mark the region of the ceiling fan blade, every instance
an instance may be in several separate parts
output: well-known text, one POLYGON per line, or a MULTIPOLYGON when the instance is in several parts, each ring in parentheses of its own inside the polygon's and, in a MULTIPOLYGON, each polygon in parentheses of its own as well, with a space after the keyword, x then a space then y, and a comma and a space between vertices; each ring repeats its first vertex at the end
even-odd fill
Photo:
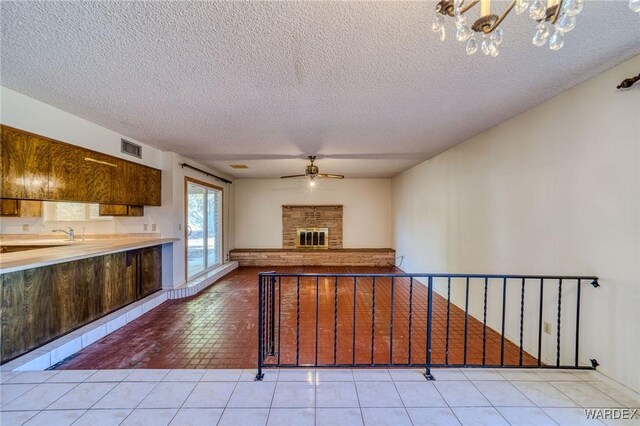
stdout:
POLYGON ((321 173, 317 176, 324 178, 342 179, 345 177, 343 175, 331 174, 327 174, 321 173))
POLYGON ((295 175, 281 176, 282 179, 289 178, 293 178, 304 177, 307 175, 303 174, 298 174, 300 175, 295 175))

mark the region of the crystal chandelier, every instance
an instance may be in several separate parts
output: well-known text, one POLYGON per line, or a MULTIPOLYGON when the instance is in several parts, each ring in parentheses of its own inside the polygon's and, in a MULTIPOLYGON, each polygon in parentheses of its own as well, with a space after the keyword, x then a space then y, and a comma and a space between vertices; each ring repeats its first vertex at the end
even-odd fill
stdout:
MULTIPOLYGON (((528 15, 536 24, 536 30, 532 40, 533 45, 540 47, 548 43, 550 50, 558 50, 563 47, 565 34, 574 29, 576 22, 576 17, 583 9, 585 0, 544 0, 513 0, 500 15, 492 13, 491 6, 491 0, 440 0, 436 7, 432 30, 438 34, 441 40, 445 40, 445 17, 453 17, 456 30, 456 39, 461 42, 466 42, 466 51, 470 56, 480 50, 486 55, 494 57, 498 56, 499 52, 498 48, 503 39, 503 30, 500 25, 510 12, 514 9, 517 14, 522 14, 528 11, 528 15), (471 23, 467 19, 467 13, 478 4, 480 5, 480 17, 471 23)), ((640 12, 640 0, 629 0, 629 7, 636 12, 640 12)))

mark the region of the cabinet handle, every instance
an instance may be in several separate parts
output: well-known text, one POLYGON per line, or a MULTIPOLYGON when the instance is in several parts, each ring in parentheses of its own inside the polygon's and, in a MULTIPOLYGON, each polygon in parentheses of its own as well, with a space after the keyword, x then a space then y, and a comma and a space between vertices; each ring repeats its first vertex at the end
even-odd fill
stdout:
POLYGON ((84 160, 100 164, 105 165, 112 167, 117 168, 117 165, 115 164, 104 161, 94 159, 89 157, 85 157, 84 160))

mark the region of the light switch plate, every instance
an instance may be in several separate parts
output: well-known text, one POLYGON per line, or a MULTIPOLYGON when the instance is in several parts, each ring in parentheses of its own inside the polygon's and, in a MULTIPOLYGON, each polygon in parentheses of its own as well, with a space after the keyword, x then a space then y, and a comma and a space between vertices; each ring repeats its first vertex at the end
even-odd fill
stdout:
POLYGON ((550 323, 548 322, 544 322, 544 324, 543 329, 545 333, 550 335, 551 333, 551 328, 552 328, 550 323))
POLYGON ((156 224, 152 224, 151 227, 152 232, 155 232, 157 230, 157 226, 156 224))

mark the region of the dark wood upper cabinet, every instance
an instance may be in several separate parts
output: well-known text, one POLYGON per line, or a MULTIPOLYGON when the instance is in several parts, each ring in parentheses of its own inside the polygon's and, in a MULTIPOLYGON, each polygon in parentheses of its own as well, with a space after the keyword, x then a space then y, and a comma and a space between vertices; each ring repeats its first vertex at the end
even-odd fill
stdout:
POLYGON ((3 127, 1 130, 2 143, 1 148, 1 179, 0 190, 3 198, 22 198, 26 195, 25 174, 25 148, 28 135, 3 127))
MULTIPOLYGON (((148 168, 144 174, 143 187, 154 187, 161 188, 161 171, 157 169, 148 168)), ((143 194, 145 195, 144 202, 142 205, 159 206, 161 205, 161 191, 147 191, 143 194)))
POLYGON ((42 202, 37 201, 10 199, 0 199, 0 216, 25 217, 42 217, 42 202))
POLYGON ((118 205, 120 204, 99 204, 99 216, 121 216, 136 217, 140 217, 144 216, 144 206, 118 205))
POLYGON ((126 185, 126 181, 116 182, 116 175, 118 166, 122 167, 121 162, 116 162, 114 158, 107 155, 85 150, 84 154, 81 159, 81 172, 86 188, 86 195, 90 201, 97 200, 108 203, 115 203, 119 201, 123 201, 127 196, 126 192, 118 196, 116 189, 120 186, 126 185))
POLYGON ((52 200, 63 201, 87 202, 91 201, 88 195, 87 184, 84 178, 82 169, 84 152, 82 148, 71 149, 65 144, 52 144, 50 151, 52 158, 49 175, 49 191, 47 199, 52 200))
POLYGON ((0 189, 2 193, 2 198, 33 199, 45 199, 48 195, 50 159, 50 142, 48 141, 17 130, 3 127, 1 152, 2 160, 2 185, 0 189))
POLYGON ((0 216, 19 216, 19 200, 13 199, 0 199, 0 216))
POLYGON ((78 202, 85 202, 141 206, 161 206, 161 171, 156 169, 94 151, 8 127, 1 126, 0 198, 78 202))
POLYGON ((25 193, 23 199, 40 200, 48 197, 49 187, 49 173, 51 158, 50 152, 51 144, 48 140, 30 136, 26 139, 25 148, 24 163, 25 193))

